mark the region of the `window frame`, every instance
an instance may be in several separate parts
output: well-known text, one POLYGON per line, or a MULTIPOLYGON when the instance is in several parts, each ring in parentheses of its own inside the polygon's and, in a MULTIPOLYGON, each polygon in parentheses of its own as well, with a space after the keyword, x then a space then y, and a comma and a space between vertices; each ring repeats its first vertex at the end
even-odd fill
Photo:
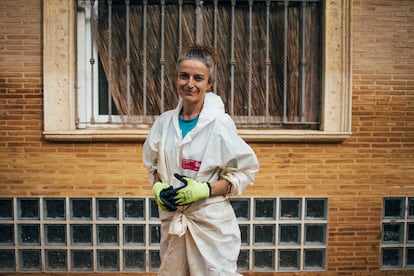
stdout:
MULTIPOLYGON (((44 114, 44 129, 43 134, 46 139, 52 141, 144 141, 149 131, 149 127, 135 128, 98 128, 76 129, 76 102, 75 91, 76 75, 75 7, 74 0, 65 1, 43 0, 43 72, 44 114)), ((239 129, 240 136, 248 142, 305 142, 309 141, 330 142, 342 142, 352 134, 351 129, 352 110, 351 63, 351 1, 332 0, 334 1, 324 1, 323 43, 322 94, 321 130, 239 129)))

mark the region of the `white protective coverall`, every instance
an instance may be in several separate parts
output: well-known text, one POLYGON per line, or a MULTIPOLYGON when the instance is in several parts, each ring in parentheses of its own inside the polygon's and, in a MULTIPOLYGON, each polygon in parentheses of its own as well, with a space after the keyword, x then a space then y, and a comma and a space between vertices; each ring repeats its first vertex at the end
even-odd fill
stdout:
MULTIPOLYGON (((144 164, 148 170, 152 182, 154 178, 154 172, 158 173, 162 182, 170 183, 174 188, 184 185, 174 177, 174 173, 185 175, 199 181, 207 181, 212 182, 221 178, 227 179, 232 185, 232 195, 241 195, 248 185, 252 184, 259 165, 255 153, 238 135, 234 122, 229 115, 225 113, 222 98, 210 92, 205 94, 204 104, 196 125, 183 139, 181 133, 178 120, 182 104, 181 99, 176 109, 165 112, 156 120, 144 144, 144 164)), ((241 275, 236 272, 237 268, 237 260, 240 249, 240 232, 234 212, 226 196, 215 196, 184 206, 178 207, 178 211, 170 212, 159 209, 161 224, 161 243, 160 248, 161 266, 157 275, 176 276, 212 276, 241 275)))

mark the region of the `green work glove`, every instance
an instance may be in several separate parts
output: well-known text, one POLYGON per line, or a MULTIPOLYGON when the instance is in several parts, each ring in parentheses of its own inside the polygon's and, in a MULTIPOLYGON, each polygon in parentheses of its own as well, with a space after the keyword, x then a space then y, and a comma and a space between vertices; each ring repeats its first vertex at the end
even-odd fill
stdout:
POLYGON ((153 186, 152 191, 155 198, 156 204, 161 207, 164 211, 173 211, 177 210, 177 209, 172 202, 173 201, 173 197, 175 193, 172 186, 167 183, 161 182, 156 182, 153 186))
POLYGON ((207 198, 211 196, 211 187, 209 182, 200 182, 193 179, 192 178, 177 174, 173 174, 177 179, 184 183, 184 186, 179 188, 175 189, 175 194, 173 203, 177 206, 190 204, 201 199, 207 198))

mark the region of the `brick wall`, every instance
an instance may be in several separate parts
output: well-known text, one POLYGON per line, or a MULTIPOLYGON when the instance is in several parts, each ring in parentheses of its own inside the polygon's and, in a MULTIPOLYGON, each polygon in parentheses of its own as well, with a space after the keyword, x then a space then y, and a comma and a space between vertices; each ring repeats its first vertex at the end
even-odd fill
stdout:
MULTIPOLYGON (((246 191, 246 196, 302 197, 320 196, 329 198, 329 222, 327 272, 318 275, 356 274, 361 275, 402 275, 403 271, 380 273, 381 212, 383 196, 414 196, 414 6, 414 2, 409 0, 362 0, 353 2, 353 57, 353 135, 342 144, 297 143, 293 144, 251 144, 259 157, 261 170, 254 185, 246 191)), ((0 0, 0 196, 150 196, 150 188, 142 162, 142 143, 50 143, 42 138, 42 14, 41 0, 0 0)))

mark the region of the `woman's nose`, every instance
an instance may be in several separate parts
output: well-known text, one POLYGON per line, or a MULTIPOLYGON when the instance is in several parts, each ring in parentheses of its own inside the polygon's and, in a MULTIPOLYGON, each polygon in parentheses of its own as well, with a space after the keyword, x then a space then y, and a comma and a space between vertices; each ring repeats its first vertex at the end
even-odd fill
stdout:
POLYGON ((187 86, 192 87, 194 86, 194 79, 191 77, 188 79, 187 86))

